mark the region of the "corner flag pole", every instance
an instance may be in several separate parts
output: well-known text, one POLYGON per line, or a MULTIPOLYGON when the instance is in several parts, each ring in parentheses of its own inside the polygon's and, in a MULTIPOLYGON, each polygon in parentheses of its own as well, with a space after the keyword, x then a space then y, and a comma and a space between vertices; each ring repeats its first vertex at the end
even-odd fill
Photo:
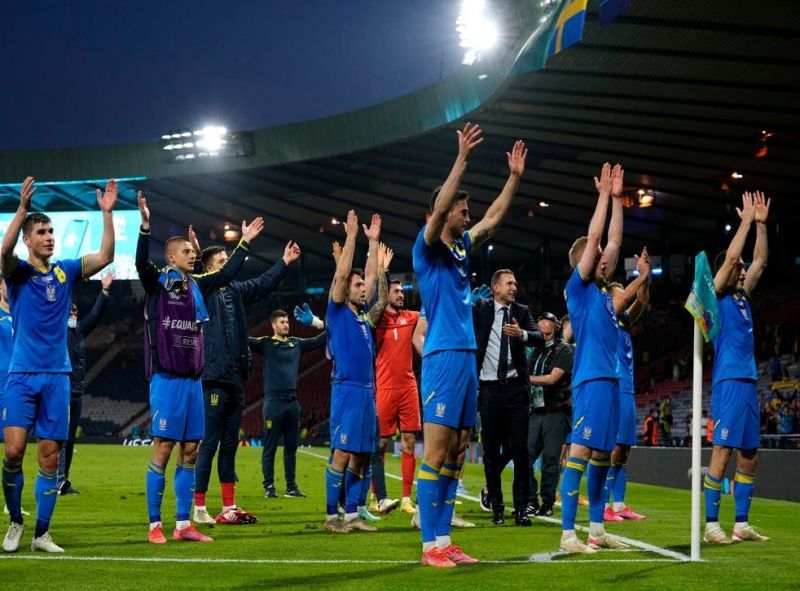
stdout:
POLYGON ((701 502, 701 443, 702 397, 703 363, 703 338, 698 324, 694 322, 693 352, 693 381, 692 414, 693 418, 691 427, 692 431, 692 474, 691 485, 692 489, 691 500, 691 549, 690 556, 692 561, 700 561, 701 502))

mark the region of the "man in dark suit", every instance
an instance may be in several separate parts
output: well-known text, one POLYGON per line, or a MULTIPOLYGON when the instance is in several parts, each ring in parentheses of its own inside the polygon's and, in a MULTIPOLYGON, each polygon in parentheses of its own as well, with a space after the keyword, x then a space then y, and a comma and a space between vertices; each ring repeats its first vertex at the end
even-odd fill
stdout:
POLYGON ((526 509, 530 483, 527 443, 529 398, 527 380, 526 346, 539 346, 543 344, 542 336, 527 306, 516 303, 517 284, 513 271, 501 268, 493 274, 491 281, 492 299, 478 299, 473 306, 473 317, 477 346, 477 361, 479 377, 479 409, 481 421, 485 476, 493 513, 493 524, 504 524, 504 508, 501 484, 501 474, 505 464, 500 455, 501 446, 514 461, 514 476, 513 491, 516 525, 531 525, 526 509))

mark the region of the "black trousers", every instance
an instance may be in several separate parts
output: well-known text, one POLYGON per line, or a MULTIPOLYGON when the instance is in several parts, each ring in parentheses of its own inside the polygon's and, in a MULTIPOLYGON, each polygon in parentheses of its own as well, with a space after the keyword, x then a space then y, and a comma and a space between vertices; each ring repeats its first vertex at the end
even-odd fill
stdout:
POLYGON ((481 422, 481 436, 484 454, 484 468, 488 492, 493 508, 497 509, 503 502, 501 474, 509 455, 514 462, 513 497, 515 510, 524 510, 528 501, 530 482, 530 468, 527 443, 528 437, 528 390, 519 380, 505 383, 493 382, 480 382, 479 395, 479 407, 481 422))
POLYGON ((236 482, 235 461, 244 405, 244 396, 241 380, 237 374, 232 382, 203 382, 203 389, 205 416, 205 435, 200 445, 196 464, 195 491, 202 493, 207 493, 214 456, 219 448, 219 455, 217 463, 219 482, 236 482))
POLYGON ((560 475, 560 462, 562 446, 569 430, 569 418, 565 412, 558 411, 540 414, 533 413, 529 420, 528 446, 531 468, 530 473, 531 479, 530 500, 536 502, 538 492, 543 503, 553 504, 560 475), (541 455, 542 460, 541 479, 541 489, 537 481, 533 465, 541 455))
POLYGON ((58 472, 58 480, 59 486, 68 479, 74 452, 74 447, 77 428, 80 422, 82 409, 82 397, 72 397, 70 401, 70 417, 68 431, 68 438, 62 447, 59 455, 58 472))
POLYGON ((300 406, 296 399, 265 399, 263 408, 264 420, 264 431, 262 457, 262 465, 263 485, 265 489, 269 486, 274 485, 274 461, 279 441, 283 436, 284 444, 283 458, 284 462, 284 471, 287 489, 296 488, 296 452, 298 445, 300 406))

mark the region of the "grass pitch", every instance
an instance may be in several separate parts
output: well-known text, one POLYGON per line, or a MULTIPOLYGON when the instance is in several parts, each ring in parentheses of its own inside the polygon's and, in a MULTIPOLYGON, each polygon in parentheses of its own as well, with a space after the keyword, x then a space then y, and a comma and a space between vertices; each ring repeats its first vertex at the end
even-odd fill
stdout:
MULTIPOLYGON (((453 540, 484 563, 442 571, 418 566, 421 539, 405 513, 388 514, 376 533, 329 534, 323 530, 325 449, 302 450, 298 457, 298 483, 308 499, 264 499, 261 485, 260 448, 239 449, 237 502, 260 518, 258 525, 205 528, 216 539, 211 545, 171 541, 174 510, 170 465, 163 509, 167 546, 147 544, 147 517, 143 482, 151 449, 78 444, 71 479, 82 494, 59 498, 51 530, 54 540, 65 548, 66 554, 57 557, 29 551, 35 518, 29 516, 20 553, 0 557, 0 580, 4 589, 266 589, 270 588, 357 589, 486 589, 543 586, 549 589, 613 588, 618 589, 699 589, 757 585, 770 589, 796 589, 800 586, 799 553, 796 545, 800 514, 795 503, 754 498, 751 522, 772 539, 764 544, 743 543, 725 547, 702 546, 703 563, 680 562, 658 549, 689 554, 690 492, 630 483, 627 500, 636 510, 649 516, 646 521, 607 524, 608 531, 656 546, 658 550, 606 551, 586 557, 548 555, 558 549, 560 526, 536 520, 533 527, 494 526, 475 501, 464 500, 456 511, 477 524, 475 528, 454 531, 453 540)), ((22 505, 32 511, 36 448, 30 445, 25 462, 26 483, 22 505)), ((467 465, 464 483, 475 496, 483 482, 482 466, 467 465)), ((733 498, 725 495, 722 510, 722 526, 730 533, 733 517, 733 498)), ((212 476, 207 505, 211 513, 219 510, 220 499, 216 476, 212 476)), ((276 469, 278 493, 283 493, 281 457, 278 453, 276 469)), ((400 481, 387 478, 390 495, 400 497, 400 481)), ((387 473, 400 474, 399 460, 388 457, 387 473)), ((587 511, 580 507, 578 520, 586 525, 587 511)), ((509 472, 506 490, 510 499, 509 472)))

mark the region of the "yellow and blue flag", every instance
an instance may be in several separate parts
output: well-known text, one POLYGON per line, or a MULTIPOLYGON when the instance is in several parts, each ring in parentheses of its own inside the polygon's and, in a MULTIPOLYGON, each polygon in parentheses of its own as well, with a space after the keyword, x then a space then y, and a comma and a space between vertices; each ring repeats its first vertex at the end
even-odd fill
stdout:
POLYGON ((547 55, 548 58, 564 49, 577 43, 582 39, 585 18, 585 14, 588 0, 568 0, 559 13, 551 39, 548 46, 547 55))
POLYGON ((695 319, 706 342, 714 338, 719 330, 719 312, 716 291, 714 285, 714 278, 705 252, 701 251, 695 259, 695 275, 691 291, 684 306, 695 319))

